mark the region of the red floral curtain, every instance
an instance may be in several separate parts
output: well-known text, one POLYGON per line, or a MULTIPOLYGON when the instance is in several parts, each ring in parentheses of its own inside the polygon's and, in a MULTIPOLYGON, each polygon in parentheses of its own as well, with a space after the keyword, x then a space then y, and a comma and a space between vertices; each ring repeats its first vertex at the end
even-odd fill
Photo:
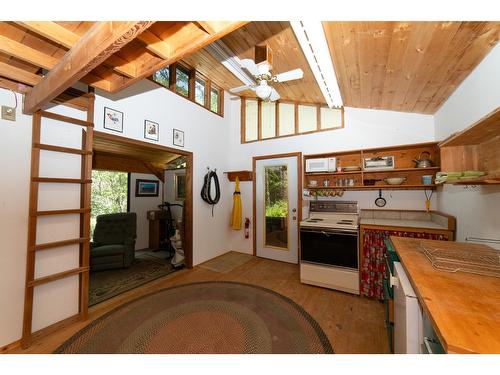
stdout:
POLYGON ((384 278, 386 265, 384 259, 384 255, 387 250, 385 245, 384 240, 390 236, 394 236, 426 239, 439 240, 448 240, 447 235, 430 233, 401 231, 382 230, 364 229, 363 234, 362 254, 363 260, 363 266, 361 272, 361 295, 368 297, 372 297, 380 299, 384 299, 383 285, 382 283, 384 278))

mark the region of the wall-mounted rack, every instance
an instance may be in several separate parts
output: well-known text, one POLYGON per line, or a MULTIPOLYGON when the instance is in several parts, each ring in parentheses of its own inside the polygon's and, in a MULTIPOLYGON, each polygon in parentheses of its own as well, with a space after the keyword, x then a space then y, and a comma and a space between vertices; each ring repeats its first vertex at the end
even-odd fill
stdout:
POLYGON ((253 181, 253 172, 251 171, 226 171, 228 172, 224 172, 229 180, 229 181, 234 182, 236 178, 237 177, 238 177, 240 182, 245 181, 253 181))

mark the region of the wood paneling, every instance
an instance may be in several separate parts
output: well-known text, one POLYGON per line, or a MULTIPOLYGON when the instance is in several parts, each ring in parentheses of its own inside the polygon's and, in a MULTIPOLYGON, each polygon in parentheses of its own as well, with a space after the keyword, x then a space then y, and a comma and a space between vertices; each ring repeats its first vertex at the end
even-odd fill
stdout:
POLYGON ((344 105, 359 108, 368 108, 432 114, 442 105, 455 89, 493 47, 499 39, 500 22, 323 22, 325 32, 334 64, 344 105))

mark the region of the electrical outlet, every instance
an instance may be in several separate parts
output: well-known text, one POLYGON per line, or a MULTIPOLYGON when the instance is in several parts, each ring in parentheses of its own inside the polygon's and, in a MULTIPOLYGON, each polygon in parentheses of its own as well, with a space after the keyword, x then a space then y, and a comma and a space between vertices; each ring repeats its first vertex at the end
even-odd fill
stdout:
POLYGON ((1 106, 1 118, 5 120, 14 121, 16 120, 16 112, 15 108, 6 106, 1 106))

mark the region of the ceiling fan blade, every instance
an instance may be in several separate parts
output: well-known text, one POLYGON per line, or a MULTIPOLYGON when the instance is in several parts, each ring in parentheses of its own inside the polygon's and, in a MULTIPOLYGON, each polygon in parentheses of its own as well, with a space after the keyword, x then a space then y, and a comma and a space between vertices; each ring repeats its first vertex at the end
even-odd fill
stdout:
POLYGON ((253 60, 249 59, 242 59, 241 62, 242 66, 248 70, 252 75, 259 75, 259 70, 257 66, 253 60))
POLYGON ((302 69, 299 68, 292 70, 275 75, 277 82, 284 82, 292 80, 299 79, 303 78, 303 73, 302 69))
POLYGON ((274 88, 273 88, 270 95, 269 100, 271 101, 275 101, 280 99, 280 96, 274 88))
POLYGON ((254 86, 246 85, 242 85, 244 86, 238 86, 240 87, 233 88, 228 91, 231 93, 238 93, 247 90, 253 90, 255 89, 254 86))

